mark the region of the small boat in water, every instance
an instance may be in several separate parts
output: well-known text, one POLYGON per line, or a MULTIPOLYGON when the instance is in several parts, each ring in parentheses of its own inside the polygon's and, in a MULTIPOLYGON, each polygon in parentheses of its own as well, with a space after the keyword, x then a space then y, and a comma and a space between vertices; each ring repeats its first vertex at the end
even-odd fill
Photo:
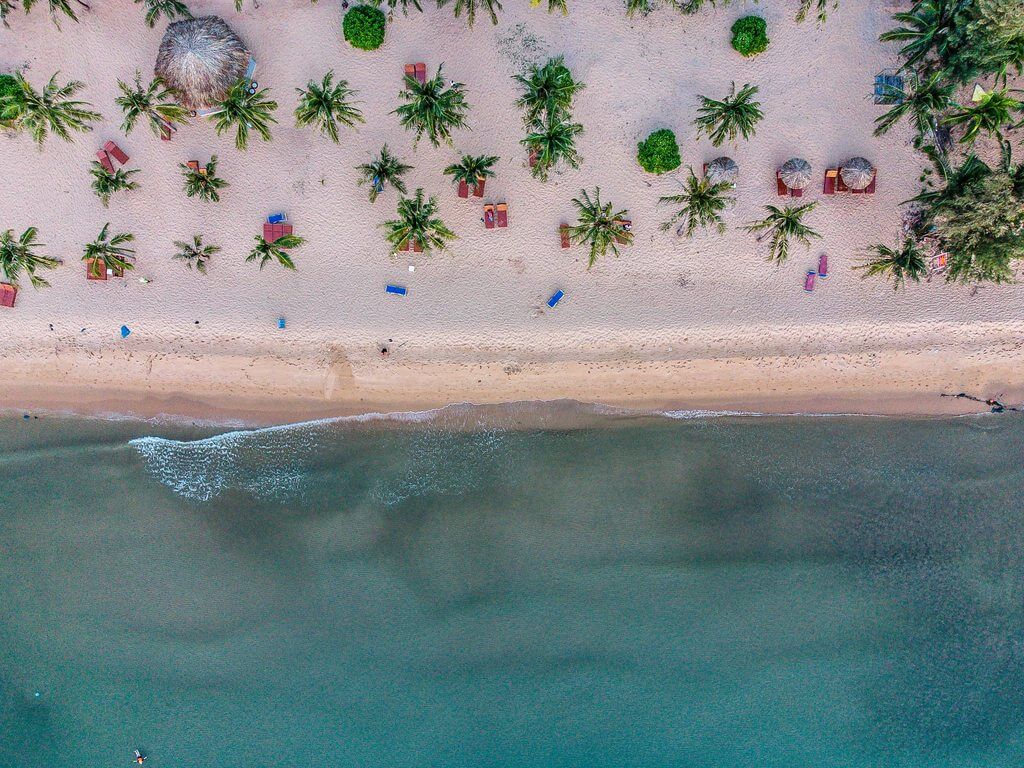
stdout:
POLYGON ((138 749, 134 750, 133 762, 134 762, 140 765, 143 764, 147 757, 138 749))

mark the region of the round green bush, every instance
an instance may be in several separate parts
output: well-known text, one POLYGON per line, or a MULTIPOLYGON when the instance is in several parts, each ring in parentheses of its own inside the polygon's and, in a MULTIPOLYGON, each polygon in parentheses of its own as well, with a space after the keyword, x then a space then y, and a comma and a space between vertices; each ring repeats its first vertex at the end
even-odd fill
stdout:
POLYGON ((751 15, 740 18, 734 23, 731 29, 733 34, 731 42, 733 48, 745 57, 753 56, 762 52, 767 49, 769 42, 766 23, 763 18, 751 15))
POLYGON ((647 172, 661 174, 678 168, 681 163, 679 148, 674 133, 668 129, 661 129, 650 134, 646 140, 638 144, 638 162, 647 172))
POLYGON ((385 38, 386 18, 384 12, 378 8, 366 5, 361 5, 351 8, 345 15, 343 21, 343 31, 345 39, 354 47, 364 50, 375 50, 381 46, 385 38))

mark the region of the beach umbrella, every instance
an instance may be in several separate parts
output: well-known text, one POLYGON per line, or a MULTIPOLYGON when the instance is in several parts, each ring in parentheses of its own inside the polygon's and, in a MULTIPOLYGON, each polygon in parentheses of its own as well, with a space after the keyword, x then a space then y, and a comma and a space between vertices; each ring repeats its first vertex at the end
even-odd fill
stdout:
POLYGON ((222 101, 231 87, 243 78, 251 55, 241 40, 222 19, 213 15, 174 22, 169 25, 159 48, 155 70, 155 74, 175 93, 183 106, 193 110, 209 107, 222 101))
POLYGON ((840 170, 840 174, 843 181, 851 190, 861 190, 867 188, 873 179, 875 174, 875 169, 869 161, 862 157, 855 157, 845 162, 840 170))
POLYGON ((722 156, 713 160, 708 164, 707 169, 706 176, 711 183, 716 184, 722 182, 735 183, 739 170, 738 166, 731 158, 722 156))
POLYGON ((786 187, 792 190, 800 190, 805 188, 811 180, 811 166, 806 160, 799 158, 792 158, 784 163, 780 171, 780 177, 786 187))

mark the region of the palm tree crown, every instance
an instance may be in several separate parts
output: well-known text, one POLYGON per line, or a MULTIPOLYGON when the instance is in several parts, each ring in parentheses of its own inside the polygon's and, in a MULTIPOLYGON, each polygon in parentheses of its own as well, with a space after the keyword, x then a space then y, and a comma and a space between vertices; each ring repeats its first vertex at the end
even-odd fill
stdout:
POLYGON ((129 233, 118 233, 112 237, 108 237, 110 222, 104 225, 96 241, 86 244, 82 261, 91 262, 90 268, 94 275, 101 275, 103 269, 108 267, 124 271, 133 269, 134 250, 126 245, 134 240, 134 235, 129 233))
POLYGON ((242 79, 232 86, 222 103, 219 111, 211 115, 215 122, 215 128, 218 135, 234 126, 236 130, 236 147, 242 151, 247 148, 250 129, 255 130, 264 141, 271 141, 270 124, 277 122, 271 113, 278 108, 277 102, 267 98, 268 89, 262 89, 253 94, 249 93, 247 80, 242 79))
MULTIPOLYGON (((497 12, 503 9, 500 0, 454 0, 454 13, 457 18, 464 12, 466 15, 468 25, 472 27, 475 21, 476 13, 478 6, 484 10, 489 14, 492 24, 496 25, 498 23, 497 12)), ((449 4, 453 0, 437 0, 438 7, 443 7, 449 4)))
POLYGON ((160 135, 164 127, 164 123, 187 123, 190 112, 175 101, 173 95, 164 85, 161 79, 157 77, 144 87, 141 81, 141 74, 138 70, 135 75, 134 87, 118 79, 118 86, 122 94, 115 99, 115 103, 120 106, 125 116, 120 129, 129 135, 140 117, 145 117, 154 133, 160 135))
POLYGON ((794 207, 788 206, 782 208, 772 205, 764 206, 769 213, 764 219, 756 221, 744 227, 747 232, 761 232, 757 239, 759 243, 765 236, 771 235, 768 260, 781 264, 788 258, 790 240, 795 239, 809 248, 811 238, 820 238, 820 234, 802 222, 803 217, 817 206, 815 201, 806 204, 794 207))
POLYGON ((453 81, 449 86, 445 86, 442 74, 443 66, 439 66, 436 76, 421 85, 415 78, 406 77, 404 90, 398 95, 407 101, 392 112, 398 115, 400 124, 407 129, 415 130, 415 144, 425 133, 436 148, 442 141, 451 144, 451 130, 466 127, 465 116, 469 109, 465 96, 465 85, 453 81))
POLYGON ((633 235, 623 222, 629 211, 623 210, 613 212, 612 203, 600 203, 600 187, 595 187, 593 198, 586 189, 581 190, 581 196, 572 200, 578 211, 578 219, 577 224, 568 228, 570 240, 575 245, 585 244, 590 246, 588 269, 610 250, 615 256, 619 255, 617 244, 628 245, 632 243, 633 235))
POLYGON ((549 114, 545 123, 534 126, 532 131, 520 142, 532 152, 534 161, 532 172, 535 177, 546 182, 550 173, 561 161, 573 168, 579 168, 581 159, 576 149, 575 140, 583 131, 583 125, 574 123, 549 114))
POLYGON ((50 132, 67 141, 72 141, 71 132, 90 132, 89 122, 99 120, 102 115, 89 109, 89 103, 72 99, 84 88, 84 83, 73 80, 62 86, 57 83, 58 72, 52 76, 41 92, 37 92, 21 73, 14 73, 18 89, 0 98, 0 120, 9 123, 18 129, 27 130, 41 147, 50 132))
POLYGON ((184 262, 188 269, 193 269, 204 275, 208 272, 206 263, 210 258, 221 250, 219 246, 211 244, 204 244, 201 235, 195 234, 191 241, 174 241, 174 245, 177 251, 172 258, 184 262))
POLYGON ((177 17, 192 18, 192 14, 182 0, 133 0, 137 4, 144 3, 147 9, 145 17, 145 22, 151 29, 163 14, 169 22, 174 20, 177 17))
POLYGON ((899 52, 908 68, 927 58, 933 51, 940 62, 945 62, 949 52, 950 38, 956 28, 957 17, 964 0, 918 0, 910 11, 893 14, 893 20, 903 25, 880 35, 879 40, 883 42, 893 41, 906 43, 899 52))
POLYGON ((0 269, 9 283, 16 285, 22 273, 26 273, 33 287, 42 287, 50 285, 47 281, 36 273, 36 269, 53 269, 59 264, 58 260, 38 254, 34 251, 44 245, 36 242, 37 232, 36 227, 29 227, 16 239, 12 230, 9 229, 0 234, 0 269))
POLYGON ((359 165, 356 169, 362 174, 358 184, 366 184, 370 185, 369 199, 371 203, 375 202, 378 196, 384 189, 386 185, 390 185, 403 195, 406 193, 406 187, 401 177, 414 167, 404 163, 398 158, 390 153, 385 143, 378 157, 369 163, 359 165))
POLYGON ((93 178, 92 183, 92 189, 100 199, 104 207, 108 207, 111 195, 119 191, 129 191, 138 188, 138 183, 131 180, 131 176, 138 173, 138 169, 128 169, 120 168, 112 172, 103 167, 98 161, 92 161, 90 172, 93 178))
POLYGON ((297 126, 317 125, 335 144, 339 143, 338 122, 350 127, 365 121, 360 110, 350 103, 350 99, 356 92, 349 88, 347 81, 343 80, 333 83, 334 71, 328 71, 319 84, 311 80, 304 91, 300 88, 296 89, 301 96, 295 112, 297 126))
POLYGON ((954 112, 943 121, 948 125, 965 125, 965 132, 961 139, 962 143, 973 143, 979 132, 984 131, 994 137, 1001 138, 1001 131, 1004 126, 1010 125, 1013 121, 1012 113, 1024 111, 1024 103, 1008 95, 1008 91, 1004 89, 987 92, 977 103, 954 112))
POLYGON ((385 238, 396 251, 408 245, 417 246, 427 252, 434 250, 442 251, 456 236, 437 215, 439 205, 436 197, 425 198, 423 189, 419 188, 413 197, 404 197, 399 200, 397 211, 397 219, 385 222, 382 226, 385 231, 385 238))
POLYGON ((904 116, 909 116, 919 135, 924 136, 935 132, 937 119, 943 112, 954 104, 953 97, 954 85, 946 81, 946 74, 937 70, 922 80, 919 76, 909 73, 907 77, 914 84, 911 90, 895 90, 891 95, 896 97, 896 103, 885 113, 875 119, 876 126, 874 134, 878 136, 885 134, 904 116))
POLYGON ((759 88, 746 83, 737 94, 735 83, 733 81, 730 95, 720 102, 700 95, 701 104, 694 122, 698 129, 698 136, 702 131, 710 138, 714 146, 719 146, 727 139, 733 142, 740 134, 745 140, 754 136, 756 124, 763 118, 759 103, 752 99, 759 92, 759 88))
POLYGON ((474 185, 483 180, 495 175, 492 167, 500 159, 495 156, 477 156, 463 155, 460 161, 445 168, 443 174, 452 176, 455 183, 465 182, 469 185, 474 185))
POLYGON ((706 177, 698 178, 691 167, 683 194, 661 197, 658 202, 663 203, 681 204, 682 208, 668 221, 662 224, 662 230, 667 231, 678 221, 683 220, 677 231, 677 235, 684 234, 690 238, 698 227, 705 228, 713 226, 721 233, 725 233, 726 225, 720 214, 730 205, 736 202, 728 193, 734 186, 728 181, 713 182, 706 177))
POLYGON ((286 269, 295 270, 295 265, 288 251, 300 246, 305 242, 303 238, 295 235, 285 235, 273 241, 268 241, 258 234, 255 238, 255 246, 246 259, 247 262, 258 261, 260 270, 268 263, 275 260, 286 269))
POLYGON ((873 258, 853 268, 864 270, 863 278, 879 275, 888 276, 893 280, 894 291, 904 287, 907 280, 917 282, 928 272, 924 252, 912 238, 906 238, 898 250, 882 244, 875 245, 869 250, 873 258))
POLYGON ((228 182, 216 176, 218 157, 214 154, 204 169, 195 169, 186 164, 180 164, 179 166, 183 173, 185 184, 185 192, 188 197, 198 196, 202 200, 214 202, 219 202, 219 190, 229 186, 228 182))
POLYGON ((516 75, 515 80, 523 87, 523 93, 515 104, 524 111, 524 122, 529 126, 541 121, 545 113, 562 118, 568 118, 575 95, 584 88, 584 84, 575 81, 570 70, 565 66, 563 57, 550 58, 542 67, 534 64, 523 74, 516 75))

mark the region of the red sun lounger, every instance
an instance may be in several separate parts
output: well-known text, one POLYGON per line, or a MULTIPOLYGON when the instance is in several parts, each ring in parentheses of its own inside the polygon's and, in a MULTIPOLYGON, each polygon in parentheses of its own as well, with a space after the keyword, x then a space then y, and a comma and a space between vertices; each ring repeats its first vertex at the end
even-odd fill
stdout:
POLYGON ((263 225, 263 239, 268 242, 274 242, 284 236, 293 234, 293 225, 284 223, 272 223, 265 222, 263 225))
POLYGON ((0 283, 0 306, 14 308, 17 294, 17 287, 11 284, 0 283))
POLYGON ((826 195, 834 195, 836 192, 836 181, 838 177, 838 171, 835 169, 828 169, 825 174, 823 192, 826 195))
POLYGON ((404 67, 404 77, 412 79, 416 79, 416 69, 415 64, 405 64, 404 67))
POLYGON ((789 190, 788 188, 781 178, 781 174, 780 170, 777 170, 777 192, 778 196, 785 196, 789 194, 789 190))
POLYGON ((129 156, 123 152, 115 142, 111 141, 107 141, 104 145, 104 150, 118 162, 123 165, 129 161, 129 156))
POLYGON ((469 196, 468 184, 465 180, 461 180, 458 185, 458 197, 465 199, 469 196))
POLYGON ((536 167, 538 160, 538 153, 536 149, 531 149, 528 156, 529 166, 532 168, 536 167))
POLYGON ((485 187, 486 179, 478 179, 477 183, 475 184, 473 193, 475 197, 479 198, 484 196, 485 187))
POLYGON ((415 77, 420 84, 423 85, 425 84, 427 79, 426 70, 426 66, 424 62, 419 62, 415 64, 415 77))
POLYGON ((813 291, 815 284, 816 270, 812 269, 808 269, 805 276, 804 289, 807 293, 813 291))
POLYGON ((187 167, 195 172, 199 172, 200 168, 200 165, 198 161, 192 160, 187 162, 187 167))
POLYGON ((802 197, 803 193, 803 189, 790 189, 790 195, 795 198, 802 197))
POLYGON ((423 253, 423 247, 420 241, 417 240, 413 242, 413 252, 418 253, 423 253))
POLYGON ((823 253, 819 256, 819 262, 817 274, 819 278, 824 279, 828 277, 828 259, 827 254, 823 253))
POLYGON ((115 171, 114 167, 106 151, 100 149, 96 154, 97 159, 101 166, 110 173, 114 173, 115 171))
POLYGON ((496 206, 496 210, 497 228, 506 228, 508 225, 508 205, 503 203, 496 206))
POLYGON ((408 240, 402 243, 397 250, 401 252, 410 252, 410 245, 408 240))
POLYGON ((876 171, 869 185, 864 191, 865 194, 874 194, 876 190, 877 172, 876 171))
POLYGON ((486 229, 493 229, 495 225, 494 206, 490 204, 484 205, 484 221, 486 229))
POLYGON ((561 242, 561 249, 567 249, 571 246, 569 225, 560 225, 559 230, 561 242))

